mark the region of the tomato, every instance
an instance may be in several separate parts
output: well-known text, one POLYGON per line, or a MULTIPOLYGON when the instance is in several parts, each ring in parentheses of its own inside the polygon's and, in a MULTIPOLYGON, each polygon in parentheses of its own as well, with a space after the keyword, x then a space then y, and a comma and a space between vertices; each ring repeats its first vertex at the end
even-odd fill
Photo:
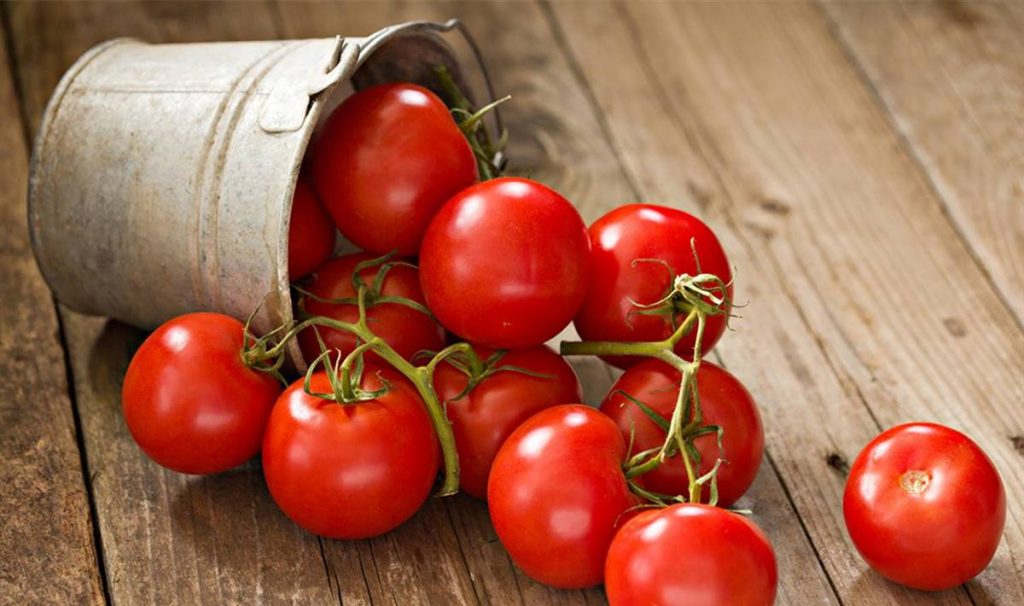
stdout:
MULTIPOLYGON (((375 301, 376 295, 367 298, 367 323, 371 330, 404 357, 410 359, 421 350, 437 351, 444 347, 444 330, 434 319, 421 311, 399 303, 375 301)), ((304 289, 315 297, 302 296, 302 306, 308 314, 328 317, 337 320, 354 323, 358 320, 358 306, 355 301, 357 292, 352 279, 357 265, 374 257, 369 253, 357 253, 336 258, 320 268, 313 276, 311 284, 304 289), (353 298, 353 303, 331 303, 318 300, 314 297, 331 300, 353 298)), ((379 292, 380 296, 406 298, 422 305, 425 301, 419 283, 418 270, 407 265, 393 265, 386 273, 379 292)), ((302 331, 299 336, 300 347, 306 360, 311 361, 321 353, 320 345, 316 337, 317 330, 326 346, 345 355, 355 348, 355 337, 348 332, 320 326, 302 331)), ((359 275, 369 288, 373 285, 381 266, 375 266, 360 270, 359 275)), ((380 360, 375 354, 369 354, 366 359, 380 360)))
POLYGON ((374 253, 398 252, 403 255, 415 255, 427 225, 440 206, 458 192, 474 183, 478 177, 475 156, 468 142, 441 99, 423 87, 407 83, 390 83, 373 86, 356 93, 344 101, 327 119, 315 144, 312 162, 312 171, 316 187, 326 208, 343 234, 358 247, 374 253))
POLYGON ((777 567, 774 552, 768 539, 756 525, 745 517, 723 509, 699 504, 678 504, 663 509, 644 511, 625 524, 615 537, 609 550, 605 570, 605 586, 610 606, 670 606, 680 604, 691 606, 770 606, 774 602, 777 586, 777 567))
POLYGON ((469 341, 501 349, 523 348, 539 344, 554 336, 569 323, 585 296, 587 286, 586 267, 590 246, 584 223, 570 202, 554 191, 536 182, 518 178, 500 178, 483 182, 460 193, 445 204, 431 223, 424 238, 420 256, 420 278, 429 307, 445 327, 469 341))
POLYGON ((607 416, 583 404, 568 404, 542 410, 518 427, 499 450, 493 465, 488 484, 489 511, 496 533, 515 563, 533 579, 558 588, 582 588, 602 583, 606 552, 618 525, 627 518, 625 512, 637 503, 628 487, 622 468, 626 453, 626 445, 617 427, 607 416))
POLYGON ((296 184, 293 200, 288 239, 288 268, 290 280, 294 281, 308 274, 330 258, 334 250, 336 239, 336 229, 330 217, 317 198, 315 191, 301 175, 296 184))
MULTIPOLYGON (((676 302, 675 311, 667 315, 639 314, 635 303, 654 304, 671 292, 674 276, 684 274, 697 275, 698 270, 691 244, 693 239, 702 272, 716 275, 730 285, 726 292, 731 300, 733 292, 731 266, 717 238, 710 228, 694 216, 676 209, 646 204, 633 204, 616 208, 593 223, 589 230, 592 246, 589 267, 590 289, 573 323, 584 340, 611 341, 653 341, 668 338, 674 331, 672 318, 681 323, 689 311, 684 303, 676 302)), ((711 351, 726 329, 727 321, 725 314, 708 317, 702 344, 702 352, 711 351)), ((687 357, 692 355, 696 331, 694 327, 676 346, 676 352, 687 357)), ((638 362, 637 358, 613 357, 605 360, 624 369, 638 362)))
MULTIPOLYGON (((702 475, 711 470, 719 457, 725 459, 717 475, 720 506, 727 507, 742 497, 755 479, 764 452, 764 434, 760 415, 751 395, 731 373, 703 359, 696 376, 704 425, 717 425, 723 429, 722 450, 718 449, 717 436, 712 434, 696 438, 695 445, 702 456, 697 474, 702 475)), ((627 442, 633 432, 633 454, 663 445, 667 434, 637 406, 620 392, 625 392, 648 406, 666 420, 671 418, 678 395, 680 373, 666 363, 651 358, 629 368, 615 383, 599 408, 616 422, 627 442)), ((677 454, 643 476, 645 488, 662 494, 687 495, 688 481, 681 457, 677 454)))
MULTIPOLYGON (((466 394, 459 398, 469 383, 469 376, 448 362, 440 364, 434 374, 435 388, 451 420, 460 462, 460 490, 478 498, 486 498, 487 480, 493 460, 499 448, 516 427, 536 412, 554 405, 581 401, 582 393, 579 381, 572 367, 560 356, 542 344, 533 348, 504 352, 493 364, 494 374, 488 374, 466 394)), ((482 361, 496 354, 493 350, 476 346, 475 351, 482 361)))
POLYGON ((225 471, 243 463, 258 453, 268 415, 282 388, 271 375, 251 369, 244 364, 241 355, 244 337, 242 322, 224 315, 211 313, 194 313, 177 317, 163 324, 142 343, 129 364, 122 388, 122 408, 127 427, 140 448, 159 465, 182 473, 207 474, 225 471))
POLYGON ((871 567, 890 580, 921 590, 943 590, 965 583, 983 570, 991 560, 1002 535, 1006 511, 1005 493, 999 474, 987 456, 970 438, 950 428, 930 423, 909 423, 891 428, 873 439, 860 453, 851 468, 843 498, 843 511, 847 529, 857 549, 871 567))
MULTIPOLYGON (((341 404, 305 393, 302 378, 285 390, 274 407, 267 426, 263 447, 263 471, 272 497, 286 515, 306 530, 326 537, 344 539, 368 538, 391 530, 410 518, 422 505, 429 495, 437 473, 439 445, 422 400, 412 385, 396 371, 367 364, 360 386, 367 391, 377 390, 387 380, 390 390, 372 400, 349 404, 341 404)), ((311 390, 318 393, 331 392, 326 372, 317 372, 312 377, 311 390)))

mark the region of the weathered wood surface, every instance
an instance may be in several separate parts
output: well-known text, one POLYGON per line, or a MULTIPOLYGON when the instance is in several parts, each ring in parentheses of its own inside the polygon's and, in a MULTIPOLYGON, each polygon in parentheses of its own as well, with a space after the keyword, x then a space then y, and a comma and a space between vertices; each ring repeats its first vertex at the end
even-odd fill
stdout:
POLYGON ((954 224, 1021 324, 1024 325, 1024 119, 1024 39, 1020 25, 1024 22, 1024 2, 877 3, 828 3, 824 5, 849 53, 862 69, 890 116, 895 129, 908 140, 915 159, 921 165, 954 224))
MULTIPOLYGON (((1024 285, 1020 172, 1021 40, 1024 10, 1011 5, 839 4, 734 5, 586 2, 408 2, 385 1, 331 3, 13 3, 2 6, 12 77, 0 61, 0 109, 8 124, 21 125, 19 110, 33 133, 56 80, 81 52, 100 40, 127 34, 155 42, 363 34, 405 19, 462 17, 479 38, 499 90, 514 94, 504 113, 512 132, 512 170, 547 181, 575 201, 589 222, 616 204, 641 199, 699 212, 719 233, 738 271, 737 297, 751 302, 719 348, 719 359, 745 381, 762 406, 768 432, 768 457, 745 505, 772 538, 780 561, 780 603, 1024 604, 1024 475, 1021 456, 1024 431, 1024 285), (913 419, 932 419, 965 430, 986 448, 1006 480, 1010 509, 1005 540, 990 570, 963 588, 937 594, 913 593, 868 572, 843 531, 840 503, 843 478, 834 461, 850 460, 880 428, 913 419)), ((61 309, 73 387, 68 393, 54 310, 31 259, 24 230, 25 142, 20 128, 0 134, 0 219, 4 228, 0 328, 5 380, 0 471, 0 599, 39 602, 197 603, 600 604, 601 591, 561 592, 533 583, 513 566, 493 534, 484 504, 465 497, 433 502, 399 531, 369 542, 321 541, 302 532, 275 510, 254 464, 216 478, 187 478, 158 469, 135 449, 119 416, 120 379, 140 332, 61 309), (81 444, 76 444, 72 401, 81 420, 81 444)), ((579 367, 592 402, 611 381, 606 367, 588 362, 579 367)))
POLYGON ((6 54, 7 31, 0 36, 0 89, 0 189, 0 387, 0 603, 16 597, 22 602, 96 604, 104 602, 86 484, 76 439, 77 430, 67 383, 59 324, 49 292, 37 268, 29 244, 24 196, 28 162, 20 112, 6 54))

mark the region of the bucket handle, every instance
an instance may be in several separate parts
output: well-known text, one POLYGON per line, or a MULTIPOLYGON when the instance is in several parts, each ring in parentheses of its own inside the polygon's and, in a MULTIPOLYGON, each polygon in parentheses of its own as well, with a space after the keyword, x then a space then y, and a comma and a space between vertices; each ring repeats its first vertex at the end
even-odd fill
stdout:
MULTIPOLYGON (((321 93, 349 76, 382 45, 399 35, 415 31, 446 33, 456 29, 468 45, 483 78, 489 100, 496 100, 496 95, 492 80, 483 58, 479 45, 466 26, 458 18, 452 18, 442 23, 427 21, 413 21, 386 27, 371 34, 359 44, 337 36, 334 49, 324 72, 314 76, 307 86, 306 93, 310 98, 321 93)), ((491 112, 498 133, 503 131, 500 107, 496 107, 491 112)), ((494 160, 500 166, 504 164, 505 158, 500 153, 494 160)))

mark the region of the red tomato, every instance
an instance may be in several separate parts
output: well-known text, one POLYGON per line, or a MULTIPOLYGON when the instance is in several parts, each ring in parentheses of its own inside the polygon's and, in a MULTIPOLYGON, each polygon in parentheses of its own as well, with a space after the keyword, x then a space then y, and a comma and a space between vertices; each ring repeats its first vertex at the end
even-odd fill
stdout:
MULTIPOLYGON (((589 230, 592 246, 589 267, 589 291, 574 321, 580 336, 586 340, 611 341, 654 341, 669 337, 674 332, 670 316, 639 314, 635 303, 652 304, 664 298, 671 291, 674 276, 686 273, 694 276, 698 273, 690 240, 694 240, 702 273, 712 273, 729 284, 728 295, 732 299, 731 266, 715 234, 699 219, 680 210, 647 204, 631 204, 614 209, 593 223, 589 230), (650 261, 657 258, 665 264, 650 261)), ((702 352, 709 352, 721 337, 728 323, 725 314, 708 317, 702 344, 702 352)), ((688 357, 692 356, 695 328, 676 345, 675 352, 688 357)), ((615 357, 605 360, 623 368, 639 362, 638 358, 615 357)), ((680 303, 675 314, 676 321, 681 323, 689 310, 680 303)))
POLYGON ((439 208, 451 197, 477 180, 477 169, 473 151, 442 100, 424 87, 408 83, 392 83, 373 86, 348 97, 327 119, 315 144, 312 168, 315 185, 326 208, 343 234, 358 247, 374 253, 398 252, 403 255, 415 255, 428 223, 439 208))
POLYGON ((300 177, 296 184, 293 200, 288 239, 288 262, 289 280, 295 281, 311 272, 330 258, 334 250, 336 238, 336 229, 330 217, 317 198, 314 190, 307 182, 305 177, 300 177))
MULTIPOLYGON (((717 425, 723 428, 722 451, 718 449, 717 436, 713 434, 697 438, 695 444, 702 457, 698 475, 711 471, 717 458, 725 459, 717 475, 720 506, 727 507, 742 497, 755 479, 764 452, 764 434, 760 415, 751 395, 733 375, 703 359, 697 377, 704 425, 717 425)), ((680 373, 663 361, 648 359, 630 368, 617 380, 601 405, 601 410, 617 423, 627 443, 633 430, 633 454, 663 445, 667 434, 637 406, 619 392, 627 393, 645 404, 667 420, 671 418, 678 395, 680 373)), ((688 481, 682 459, 677 454, 643 476, 645 488, 664 494, 687 495, 688 481)), ((703 495, 705 500, 709 494, 706 489, 703 495)))
POLYGON ((133 437, 143 451, 160 465, 182 473, 207 474, 225 471, 243 463, 258 453, 268 415, 282 387, 271 375, 248 368, 242 361, 243 324, 234 318, 215 313, 194 313, 177 317, 163 324, 144 341, 129 364, 122 388, 122 404, 125 421, 133 437))
POLYGON ((774 602, 777 586, 777 569, 775 555, 769 540, 753 522, 735 513, 720 508, 697 504, 678 504, 659 510, 647 510, 634 517, 617 533, 610 547, 605 568, 605 586, 610 606, 668 606, 682 604, 689 606, 770 606, 774 602))
MULTIPOLYGON (((411 517, 421 506, 429 495, 437 473, 439 445, 422 400, 413 386, 396 371, 367 365, 361 383, 362 388, 371 391, 381 388, 383 378, 390 384, 389 391, 373 400, 350 404, 341 404, 306 394, 302 378, 286 389, 274 407, 267 428, 263 446, 263 471, 272 497, 289 518, 308 531, 326 537, 344 539, 368 538, 390 531, 411 517)), ((317 372, 312 377, 311 390, 319 393, 331 391, 326 372, 317 372)))
MULTIPOLYGON (((372 297, 368 299, 367 320, 370 329, 406 359, 410 359, 421 350, 437 351, 443 348, 445 335, 442 327, 432 318, 420 311, 398 303, 376 303, 372 297)), ((357 264, 375 258, 367 253, 357 253, 336 258, 317 270, 306 290, 320 299, 355 298, 357 293, 352 278, 357 264)), ((405 265, 394 265, 387 271, 379 295, 403 297, 421 304, 425 304, 416 269, 405 265)), ((334 304, 303 296, 302 305, 307 313, 352 323, 358 321, 358 304, 334 304)), ((343 331, 320 326, 316 328, 327 347, 346 355, 356 347, 354 335, 343 331)), ((315 359, 321 352, 314 328, 303 330, 299 337, 300 347, 307 362, 315 359)), ((372 286, 380 268, 376 266, 361 270, 359 275, 367 286, 372 286)), ((375 354, 369 354, 366 359, 378 359, 375 354)))
MULTIPOLYGON (((505 352, 495 364, 493 368, 508 368, 487 376, 463 397, 456 399, 468 386, 469 376, 449 363, 440 364, 434 374, 435 387, 451 421, 460 461, 460 489, 480 499, 486 498, 488 474, 497 451, 514 429, 536 412, 554 405, 581 401, 582 393, 579 381, 572 367, 559 355, 543 345, 527 349, 505 352), (531 376, 515 369, 521 369, 540 376, 531 376)), ((495 351, 477 346, 475 350, 483 361, 493 355, 495 351)))
POLYGON ((554 336, 569 323, 586 294, 586 265, 590 246, 584 223, 570 202, 554 191, 534 181, 516 178, 500 178, 483 182, 460 193, 443 206, 428 228, 420 254, 420 277, 429 307, 445 327, 469 341, 503 349, 523 348, 539 344, 554 336))
POLYGON ((887 578, 916 589, 939 590, 951 588, 964 583, 980 573, 990 562, 1001 538, 1006 514, 1005 492, 998 472, 983 451, 966 436, 950 428, 930 423, 910 423, 891 428, 873 439, 858 456, 851 468, 844 495, 843 510, 847 529, 857 549, 871 567, 887 578))
POLYGON ((628 516, 624 513, 637 502, 628 487, 621 467, 626 455, 626 444, 614 423, 598 411, 580 403, 548 408, 534 415, 515 430, 498 452, 488 482, 489 510, 496 533, 515 563, 534 580, 559 588, 581 588, 600 584, 603 578, 605 557, 616 529, 628 516))

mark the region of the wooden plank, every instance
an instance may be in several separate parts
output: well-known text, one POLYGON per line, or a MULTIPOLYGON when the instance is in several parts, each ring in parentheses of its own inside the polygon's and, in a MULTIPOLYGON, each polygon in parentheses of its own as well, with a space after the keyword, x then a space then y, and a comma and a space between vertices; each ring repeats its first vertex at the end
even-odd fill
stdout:
MULTIPOLYGON (((116 603, 324 603, 338 599, 339 592, 331 585, 318 539, 300 530, 279 512, 266 491, 258 465, 252 464, 216 477, 196 478, 165 471, 147 459, 132 442, 120 414, 120 383, 131 354, 144 335, 119 324, 62 310, 89 468, 91 473, 110 594, 116 603)), ((31 124, 37 125, 49 93, 63 72, 85 49, 105 39, 129 34, 154 42, 275 37, 274 21, 265 6, 254 4, 217 5, 193 3, 71 3, 10 4, 18 66, 31 124)))
POLYGON ((0 596, 16 602, 98 604, 105 602, 93 534, 89 501, 76 438, 76 429, 65 373, 65 364, 58 323, 48 290, 38 271, 29 245, 25 199, 28 163, 20 113, 8 69, 7 32, 0 29, 0 116, 5 127, 0 134, 0 228, 4 233, 0 243, 0 371, 0 485, 0 596))
POLYGON ((1020 111, 1024 98, 1024 12, 1019 2, 869 3, 828 2, 822 6, 834 23, 840 37, 892 115, 892 121, 931 180, 951 219, 1019 321, 1024 323, 1024 184, 1020 177, 1024 168, 1024 125, 1020 111))
POLYGON ((1024 599, 1019 568, 1024 546, 1021 519, 1024 474, 1014 442, 1024 426, 1020 376, 1024 363, 1024 338, 1013 317, 972 260, 898 136, 817 8, 806 4, 765 5, 591 4, 584 14, 569 3, 555 3, 552 10, 605 117, 614 143, 644 197, 703 211, 718 229, 739 270, 737 295, 752 302, 719 349, 724 361, 747 383, 764 406, 771 453, 818 554, 844 603, 1021 603, 1024 599), (826 461, 851 460, 880 427, 925 418, 963 429, 981 443, 1004 475, 1010 507, 1006 537, 991 567, 964 589, 926 595, 902 589, 868 572, 844 534, 840 504, 843 479, 826 461), (619 63, 606 60, 610 52, 628 57, 619 63))

